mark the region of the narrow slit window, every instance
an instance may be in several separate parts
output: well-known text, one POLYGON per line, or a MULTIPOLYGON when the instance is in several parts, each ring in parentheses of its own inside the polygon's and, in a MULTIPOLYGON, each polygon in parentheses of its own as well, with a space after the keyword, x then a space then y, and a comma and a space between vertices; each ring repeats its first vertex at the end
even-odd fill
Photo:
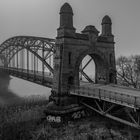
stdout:
POLYGON ((71 52, 69 52, 68 55, 68 61, 70 65, 71 63, 71 52))
POLYGON ((110 64, 112 64, 112 54, 110 54, 110 64))

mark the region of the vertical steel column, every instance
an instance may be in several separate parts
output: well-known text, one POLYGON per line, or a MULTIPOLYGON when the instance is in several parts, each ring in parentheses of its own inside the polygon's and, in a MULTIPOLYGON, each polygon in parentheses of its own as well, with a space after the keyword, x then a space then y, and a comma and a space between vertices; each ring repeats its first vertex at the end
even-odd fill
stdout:
POLYGON ((25 48, 23 51, 23 67, 25 70, 25 48))
MULTIPOLYGON (((38 74, 38 58, 36 56, 36 68, 38 74)), ((37 53, 38 55, 38 51, 37 49, 37 53)))
POLYGON ((25 56, 24 58, 25 53, 24 55, 24 48, 22 51, 22 73, 24 77, 23 71, 24 72, 25 69, 24 66, 25 68, 24 63, 25 56))
POLYGON ((23 72, 23 50, 21 50, 20 55, 20 67, 23 72))
MULTIPOLYGON (((14 55, 11 61, 12 61, 12 64, 11 64, 14 69, 14 55)), ((13 56, 13 53, 12 54, 13 56)))
POLYGON ((27 80, 29 77, 29 51, 27 49, 27 80))
POLYGON ((17 55, 17 59, 16 57, 17 61, 17 75, 18 73, 18 45, 17 47, 17 53, 16 51, 17 55))
POLYGON ((10 54, 10 46, 8 49, 8 57, 9 69, 11 67, 10 54))
POLYGON ((7 49, 6 50, 7 61, 8 59, 7 63, 8 61, 7 65, 8 67, 7 71, 9 74, 9 48, 7 49))
POLYGON ((22 71, 23 71, 25 66, 24 65, 24 58, 25 60, 24 56, 25 54, 24 53, 24 48, 22 51, 22 71))
MULTIPOLYGON (((43 61, 42 63, 42 84, 44 81, 44 63, 43 61)), ((44 58, 44 44, 42 50, 42 56, 44 62, 45 59, 44 58)))
MULTIPOLYGON (((51 53, 50 51, 49 63, 50 67, 51 65, 51 53)), ((49 75, 51 75, 51 71, 49 71, 49 75)))
POLYGON ((22 64, 22 51, 20 51, 19 54, 19 67, 21 70, 22 64))
MULTIPOLYGON (((34 81, 36 77, 36 60, 35 62, 36 58, 34 54, 34 81)), ((34 46, 34 50, 35 52, 35 48, 34 46)))
POLYGON ((31 70, 33 73, 33 54, 31 52, 31 70))
MULTIPOLYGON (((13 49, 12 53, 13 59, 12 57, 13 61, 13 65, 12 63, 14 69, 15 65, 15 60, 14 49, 13 49)), ((13 46, 13 48, 14 48, 14 47, 13 46)))

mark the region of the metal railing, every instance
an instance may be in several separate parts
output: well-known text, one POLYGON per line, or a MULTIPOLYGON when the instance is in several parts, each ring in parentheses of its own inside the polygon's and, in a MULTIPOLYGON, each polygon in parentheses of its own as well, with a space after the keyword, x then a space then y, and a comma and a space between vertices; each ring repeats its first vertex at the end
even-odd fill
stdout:
POLYGON ((133 108, 140 108, 140 95, 138 96, 139 95, 134 95, 126 94, 115 91, 110 91, 105 89, 101 89, 100 87, 93 86, 92 88, 83 86, 80 87, 76 86, 78 87, 73 86, 71 89, 70 94, 91 98, 93 98, 106 101, 115 103, 121 105, 133 108))
POLYGON ((38 71, 37 73, 37 70, 34 74, 34 71, 30 70, 17 68, 9 67, 1 67, 0 65, 0 70, 6 72, 11 75, 22 78, 23 79, 25 79, 29 81, 34 81, 36 83, 50 87, 52 86, 53 76, 49 75, 49 73, 45 72, 44 77, 42 76, 42 72, 38 71))

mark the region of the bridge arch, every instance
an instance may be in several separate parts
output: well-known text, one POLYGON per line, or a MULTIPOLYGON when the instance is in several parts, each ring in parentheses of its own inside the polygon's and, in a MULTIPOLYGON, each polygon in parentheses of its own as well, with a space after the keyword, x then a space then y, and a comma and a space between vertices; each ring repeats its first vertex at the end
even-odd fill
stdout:
POLYGON ((7 59, 8 57, 7 63, 10 63, 11 60, 16 54, 25 49, 26 50, 28 51, 41 61, 48 69, 51 73, 53 73, 53 69, 51 65, 46 61, 49 57, 53 56, 55 43, 55 40, 51 39, 38 37, 22 36, 17 36, 9 39, 2 43, 0 49, 0 54, 3 54, 7 59), (37 53, 39 51, 37 50, 42 50, 42 56, 37 53))

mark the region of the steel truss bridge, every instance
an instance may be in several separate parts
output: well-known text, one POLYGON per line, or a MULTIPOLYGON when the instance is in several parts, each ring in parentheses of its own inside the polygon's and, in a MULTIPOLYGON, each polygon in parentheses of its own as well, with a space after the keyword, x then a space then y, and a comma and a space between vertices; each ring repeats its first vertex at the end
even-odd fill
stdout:
MULTIPOLYGON (((55 51, 55 39, 37 37, 27 36, 16 36, 18 37, 13 37, 7 40, 1 44, 0 49, 0 55, 2 66, 1 64, 0 70, 8 72, 11 75, 39 84, 49 87, 52 87, 54 70, 53 69, 53 58, 55 51)), ((138 128, 140 128, 140 90, 132 89, 115 85, 109 85, 93 84, 93 82, 90 78, 84 71, 87 66, 91 60, 89 60, 80 70, 81 75, 83 75, 89 82, 81 82, 80 86, 76 87, 77 86, 71 86, 71 90, 69 92, 73 97, 78 96, 81 104, 86 107, 99 113, 100 114, 128 125, 138 128)))

